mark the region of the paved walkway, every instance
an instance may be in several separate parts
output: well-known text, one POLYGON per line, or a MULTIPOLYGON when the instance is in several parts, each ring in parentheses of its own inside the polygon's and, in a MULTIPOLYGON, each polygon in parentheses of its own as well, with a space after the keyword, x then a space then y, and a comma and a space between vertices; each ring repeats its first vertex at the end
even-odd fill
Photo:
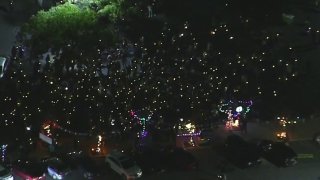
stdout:
MULTIPOLYGON (((35 0, 16 0, 12 11, 5 12, 4 10, 0 11, 0 56, 9 56, 11 53, 11 48, 15 43, 15 41, 16 35, 19 30, 21 25, 27 21, 31 16, 33 14, 37 11, 38 7, 35 0)), ((1 0, 0 5, 1 9, 7 9, 8 11, 8 5, 7 0, 1 0)))

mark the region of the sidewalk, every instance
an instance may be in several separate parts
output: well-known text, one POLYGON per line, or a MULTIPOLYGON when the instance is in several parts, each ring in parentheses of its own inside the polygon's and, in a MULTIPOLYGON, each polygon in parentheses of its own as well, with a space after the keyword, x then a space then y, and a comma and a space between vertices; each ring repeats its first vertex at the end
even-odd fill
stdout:
MULTIPOLYGON (((11 47, 15 44, 17 32, 19 32, 20 28, 20 27, 23 23, 27 22, 28 19, 40 9, 38 7, 35 0, 16 0, 14 6, 13 10, 8 12, 1 11, 0 14, 0 56, 9 56, 11 53, 11 47)), ((8 8, 8 4, 7 0, 1 0, 0 5, 1 7, 8 8)))

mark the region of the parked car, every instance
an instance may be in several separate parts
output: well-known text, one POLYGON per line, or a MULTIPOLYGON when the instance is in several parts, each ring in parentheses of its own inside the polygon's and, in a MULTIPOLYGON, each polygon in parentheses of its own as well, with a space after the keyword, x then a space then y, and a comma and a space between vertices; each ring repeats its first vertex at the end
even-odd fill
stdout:
POLYGON ((40 163, 32 161, 26 160, 18 160, 17 162, 13 163, 12 170, 13 174, 18 177, 19 177, 24 180, 44 180, 46 179, 45 172, 45 167, 40 163))
POLYGON ((2 78, 4 74, 6 62, 7 59, 4 57, 0 57, 0 78, 2 78))
POLYGON ((132 158, 122 152, 114 151, 107 155, 105 161, 110 168, 120 175, 124 179, 136 179, 141 177, 142 175, 142 171, 141 169, 132 158))
POLYGON ((313 140, 317 145, 320 145, 320 133, 318 133, 314 135, 313 140))
POLYGON ((63 155, 59 156, 62 161, 69 167, 72 169, 70 170, 79 170, 82 174, 85 179, 94 179, 99 176, 100 176, 101 172, 101 169, 93 159, 81 151, 74 151, 66 153, 63 155))
POLYGON ((198 162, 194 156, 189 152, 181 148, 170 148, 166 150, 165 161, 166 159, 166 165, 168 170, 195 170, 199 168, 198 162))
POLYGON ((262 140, 258 143, 258 147, 263 157, 270 162, 278 166, 285 167, 292 166, 296 164, 297 162, 297 155, 292 148, 285 144, 286 143, 279 142, 275 142, 268 140, 262 140))
POLYGON ((95 179, 101 175, 101 170, 100 168, 94 160, 87 156, 83 156, 85 157, 81 158, 79 165, 79 169, 80 169, 82 174, 85 179, 95 179))
POLYGON ((73 151, 71 152, 65 153, 62 155, 58 156, 66 165, 72 169, 78 169, 79 165, 79 164, 81 160, 84 156, 84 153, 81 151, 73 151))
POLYGON ((258 149, 254 143, 250 143, 246 141, 241 137, 237 135, 231 135, 227 137, 226 141, 222 150, 223 155, 232 163, 237 166, 241 168, 253 167, 261 163, 261 162, 260 158, 261 156, 258 149))
POLYGON ((155 149, 148 147, 143 147, 133 154, 133 158, 136 160, 137 164, 141 167, 144 174, 153 173, 158 172, 156 173, 163 172, 164 172, 166 168, 165 161, 165 153, 157 149, 155 149))
POLYGON ((69 167, 60 159, 56 157, 52 157, 54 158, 50 158, 43 160, 47 168, 47 171, 49 175, 50 176, 54 179, 64 179, 71 171, 69 167))
POLYGON ((10 171, 5 167, 1 165, 0 166, 0 180, 13 180, 13 177, 10 171))

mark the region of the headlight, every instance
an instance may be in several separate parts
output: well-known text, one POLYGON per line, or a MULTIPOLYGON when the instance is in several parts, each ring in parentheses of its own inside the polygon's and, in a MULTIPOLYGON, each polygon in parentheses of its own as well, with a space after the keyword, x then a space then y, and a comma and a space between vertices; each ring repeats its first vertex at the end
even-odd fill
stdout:
POLYGON ((14 180, 13 176, 11 175, 5 178, 3 179, 8 180, 14 180))
POLYGON ((57 175, 57 179, 62 179, 62 175, 58 174, 57 175))
POLYGON ((141 177, 142 175, 142 171, 140 170, 137 174, 138 177, 141 177))
POLYGON ((248 162, 248 166, 251 166, 252 164, 252 162, 248 162))

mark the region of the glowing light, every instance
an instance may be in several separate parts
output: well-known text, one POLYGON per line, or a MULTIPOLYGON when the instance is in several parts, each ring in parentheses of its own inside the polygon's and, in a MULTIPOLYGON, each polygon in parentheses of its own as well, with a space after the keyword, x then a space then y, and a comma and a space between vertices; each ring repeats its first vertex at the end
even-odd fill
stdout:
POLYGON ((4 162, 6 157, 7 146, 9 145, 5 144, 1 146, 1 158, 2 162, 4 162))
POLYGON ((238 106, 236 109, 236 112, 240 113, 240 112, 244 111, 243 110, 242 106, 238 106))

